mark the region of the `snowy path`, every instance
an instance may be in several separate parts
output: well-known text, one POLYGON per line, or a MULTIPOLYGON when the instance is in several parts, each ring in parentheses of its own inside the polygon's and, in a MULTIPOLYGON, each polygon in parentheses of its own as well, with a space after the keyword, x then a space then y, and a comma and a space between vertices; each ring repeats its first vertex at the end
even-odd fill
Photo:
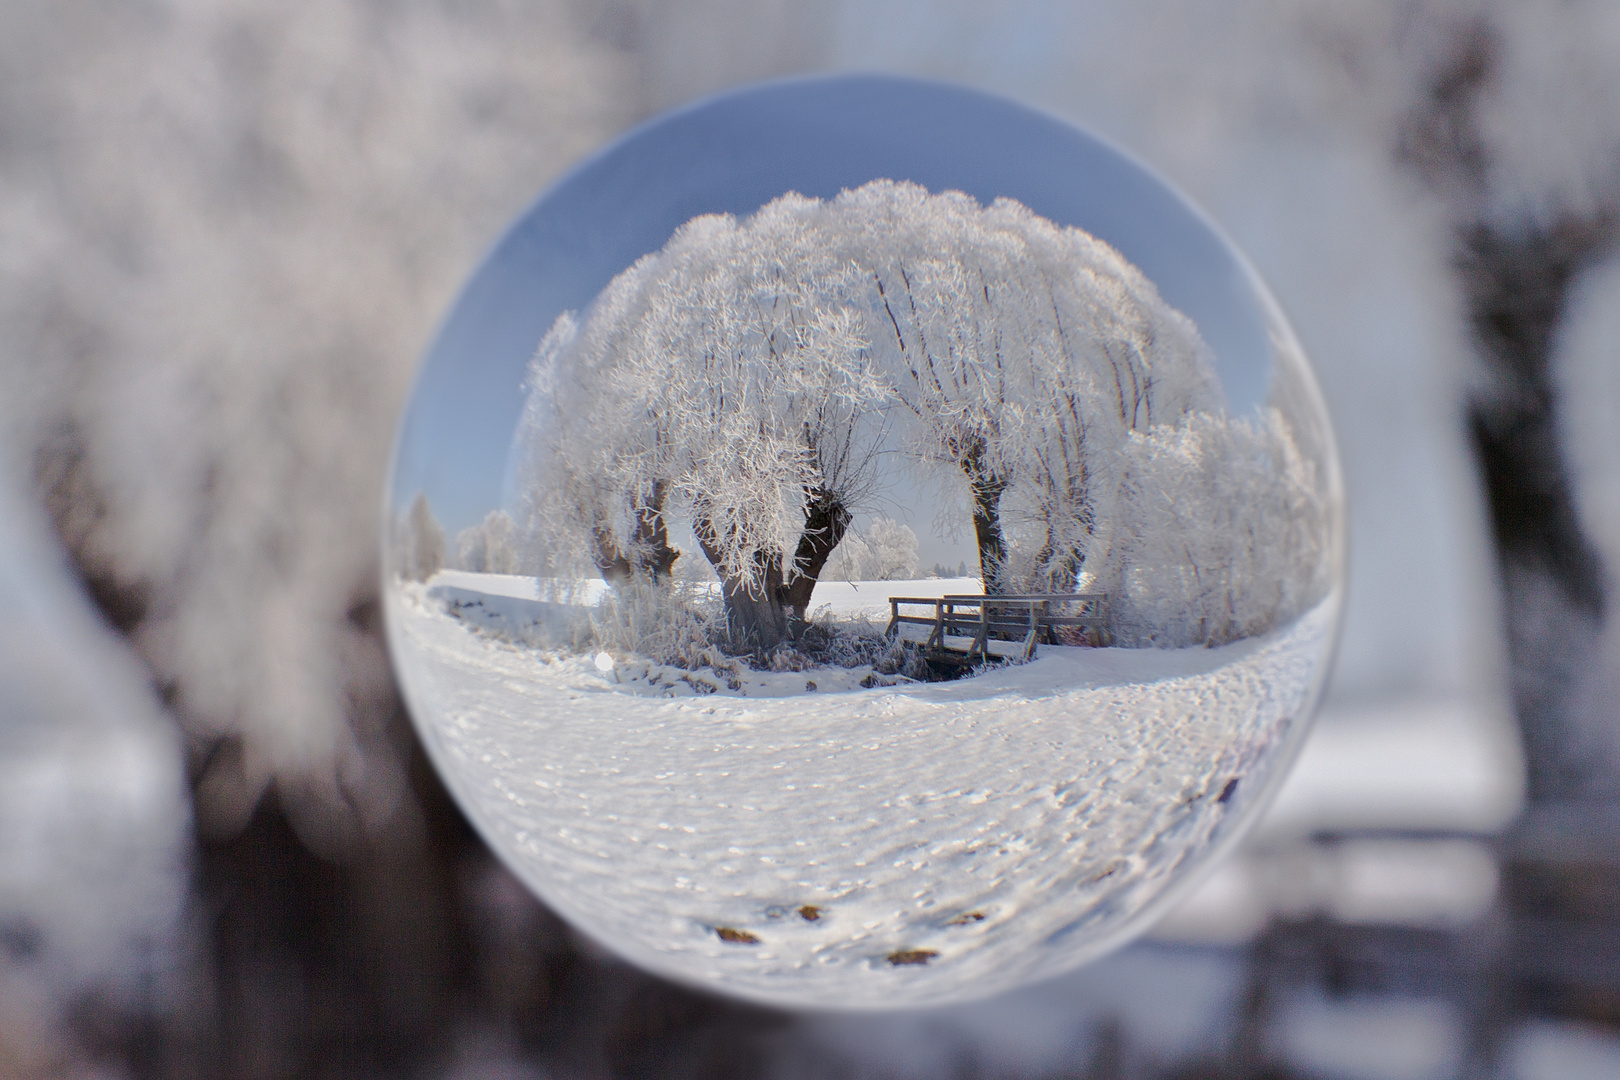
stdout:
POLYGON ((584 658, 557 660, 473 634, 416 586, 392 593, 396 649, 409 695, 435 759, 469 813, 526 880, 565 916, 610 946, 653 969, 777 1001, 881 1008, 905 984, 909 1003, 984 995, 1034 974, 1063 971, 1159 895, 1186 860, 1199 856, 1262 787, 1316 676, 1332 616, 1332 600, 1280 633, 1217 650, 1043 649, 1037 661, 950 683, 784 696, 647 697, 624 693, 584 658), (885 958, 904 950, 932 950, 930 963, 895 966, 885 958), (757 944, 722 940, 718 927, 753 935, 757 944), (814 922, 796 913, 805 904, 820 910, 814 922))

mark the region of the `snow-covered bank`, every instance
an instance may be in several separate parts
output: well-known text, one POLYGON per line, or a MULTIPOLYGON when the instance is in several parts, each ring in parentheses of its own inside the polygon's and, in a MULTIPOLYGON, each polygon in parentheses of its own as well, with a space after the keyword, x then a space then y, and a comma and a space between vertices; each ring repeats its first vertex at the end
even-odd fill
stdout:
MULTIPOLYGON (((863 617, 876 620, 889 618, 889 596, 936 597, 947 595, 975 595, 983 591, 978 577, 954 577, 852 582, 825 579, 818 581, 813 592, 810 606, 813 613, 825 612, 840 618, 863 617)), ((541 579, 528 575, 481 573, 447 569, 436 572, 430 584, 466 589, 491 595, 531 601, 553 601, 559 598, 560 584, 553 579, 541 579)), ((571 597, 575 603, 595 604, 609 591, 606 582, 600 579, 585 579, 571 585, 571 597)))
MULTIPOLYGON (((564 581, 530 576, 442 570, 435 574, 421 595, 448 610, 470 627, 499 640, 546 649, 580 649, 586 640, 592 611, 611 591, 601 578, 564 581)), ((982 589, 978 578, 961 577, 889 581, 818 581, 811 600, 811 616, 816 619, 832 618, 844 622, 869 622, 875 630, 884 628, 890 616, 889 596, 924 598, 956 594, 978 594, 982 589)), ((718 599, 717 583, 685 583, 681 587, 694 597, 718 599)), ((793 680, 777 680, 785 692, 793 680)))
POLYGON ((640 963, 679 977, 700 973, 732 990, 784 1003, 883 1007, 903 985, 908 1003, 979 996, 1070 966, 1160 895, 1187 863, 1206 851, 1261 789, 1309 695, 1333 617, 1333 600, 1280 632, 1217 650, 1043 649, 1037 661, 956 682, 778 696, 633 696, 582 656, 557 659, 475 634, 417 588, 391 594, 406 689, 441 770, 473 818, 528 882, 569 919, 640 963), (928 958, 928 963, 894 964, 896 954, 928 958))
POLYGON ((883 624, 890 616, 889 596, 898 596, 920 598, 941 597, 947 595, 979 595, 984 590, 978 577, 952 577, 903 580, 862 581, 855 582, 822 579, 816 583, 809 606, 812 617, 824 612, 838 618, 864 618, 883 624))

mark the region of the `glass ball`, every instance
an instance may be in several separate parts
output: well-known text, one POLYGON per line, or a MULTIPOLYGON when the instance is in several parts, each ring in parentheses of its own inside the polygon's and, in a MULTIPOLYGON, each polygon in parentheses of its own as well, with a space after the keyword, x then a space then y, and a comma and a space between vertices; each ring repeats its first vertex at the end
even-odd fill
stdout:
POLYGON ((895 78, 835 77, 768 84, 727 94, 644 124, 571 172, 519 218, 472 277, 427 355, 398 434, 383 532, 389 645, 419 734, 445 783, 497 855, 544 901, 600 944, 663 976, 777 1005, 880 1010, 977 998, 1066 971, 1136 936, 1251 823, 1287 770, 1325 678, 1342 600, 1343 503, 1331 431, 1304 356, 1264 284, 1208 219, 1153 172, 1097 138, 1034 110, 965 88, 895 78))

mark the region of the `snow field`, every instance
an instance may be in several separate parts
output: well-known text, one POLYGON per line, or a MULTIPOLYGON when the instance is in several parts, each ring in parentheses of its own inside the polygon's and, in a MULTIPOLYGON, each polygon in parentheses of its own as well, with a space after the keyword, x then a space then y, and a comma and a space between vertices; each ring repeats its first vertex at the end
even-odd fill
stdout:
MULTIPOLYGON (((1159 650, 1043 648, 1037 660, 954 682, 832 691, 857 672, 742 673, 739 692, 624 693, 652 667, 623 656, 605 673, 586 655, 559 655, 473 633, 445 604, 451 589, 464 602, 476 582, 439 575, 432 588, 403 584, 390 595, 407 692, 436 761, 472 818, 531 886, 573 923, 638 963, 673 976, 784 1004, 874 1008, 976 997, 1073 966, 1120 931, 1222 836, 1262 790, 1318 675, 1336 597, 1280 632, 1217 649, 1159 650)), ((514 580, 482 594, 492 605, 530 603, 514 580)), ((884 594, 884 583, 863 583, 851 594, 884 594)))

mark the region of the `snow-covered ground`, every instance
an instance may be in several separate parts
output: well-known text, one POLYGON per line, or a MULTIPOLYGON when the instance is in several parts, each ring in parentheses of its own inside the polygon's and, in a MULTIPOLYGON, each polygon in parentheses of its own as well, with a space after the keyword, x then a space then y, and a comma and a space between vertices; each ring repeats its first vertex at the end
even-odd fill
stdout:
MULTIPOLYGON (((588 655, 554 653, 477 632, 451 611, 474 602, 554 610, 525 585, 450 574, 390 591, 396 659, 432 755, 469 814, 524 879, 569 919, 628 957, 659 971, 785 1004, 881 1008, 983 996, 1074 965, 1124 932, 1267 791, 1320 672, 1337 597, 1277 633, 1214 650, 1041 649, 1038 659, 955 682, 807 693, 803 685, 835 673, 741 673, 743 686, 708 695, 684 683, 649 696, 630 657, 602 672, 588 655)), ((844 586, 862 607, 921 585, 911 582, 844 586)), ((932 582, 943 594, 961 583, 932 582)))

